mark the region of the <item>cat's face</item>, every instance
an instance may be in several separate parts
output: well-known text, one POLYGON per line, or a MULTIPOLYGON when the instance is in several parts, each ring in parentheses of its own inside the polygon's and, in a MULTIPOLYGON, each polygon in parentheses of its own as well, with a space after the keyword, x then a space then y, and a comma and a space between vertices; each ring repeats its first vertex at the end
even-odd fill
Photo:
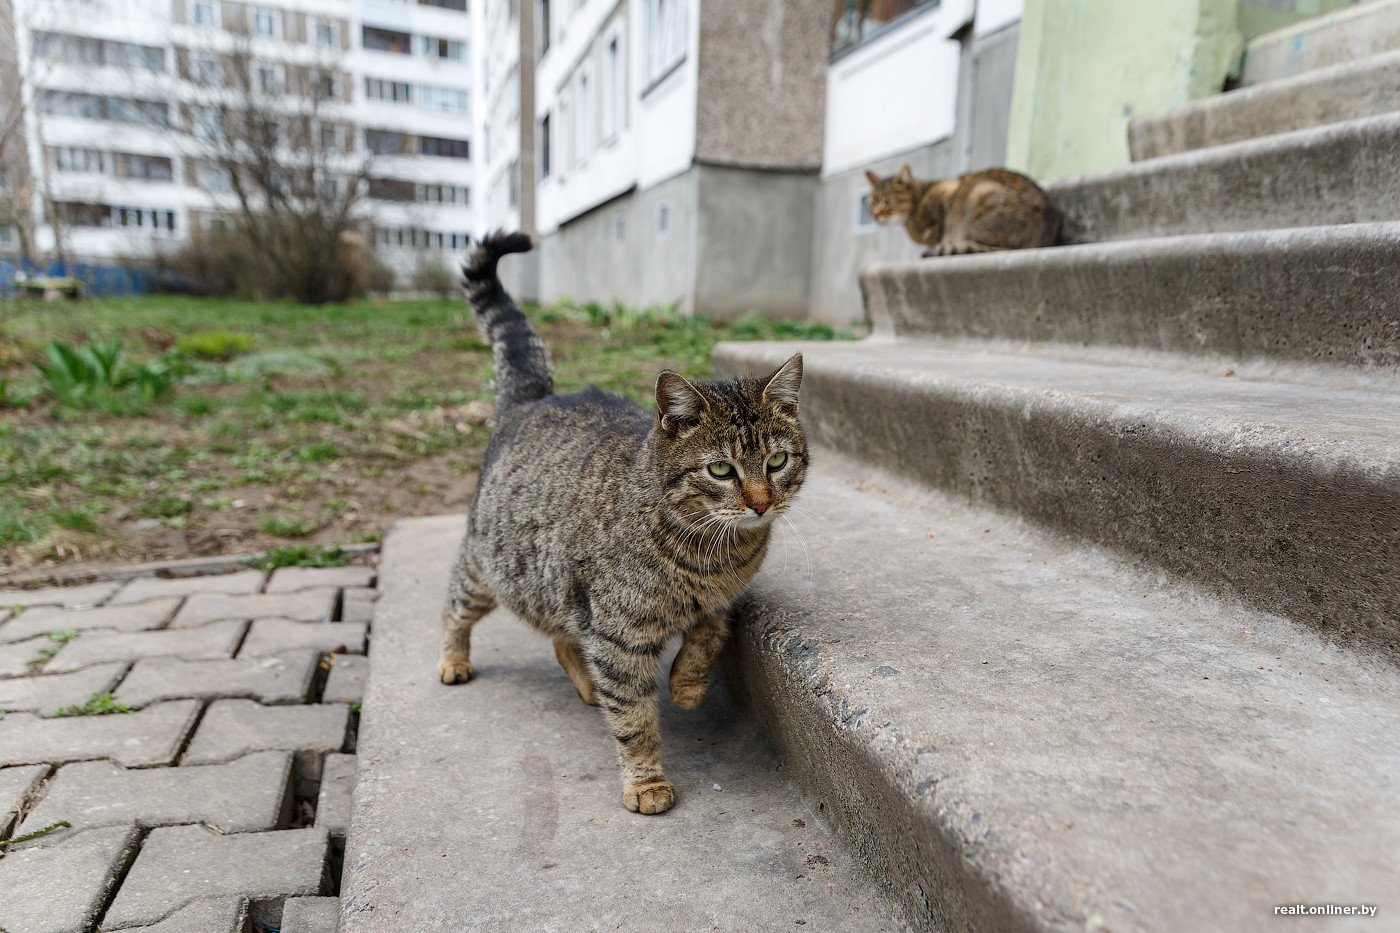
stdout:
POLYGON ((913 208, 913 181, 912 170, 906 165, 894 176, 882 177, 870 171, 866 171, 866 176, 871 185, 871 191, 868 197, 868 208, 872 217, 878 222, 884 223, 907 217, 913 208))
POLYGON ((802 375, 802 358, 797 354, 769 378, 742 377, 719 382, 692 384, 674 373, 664 372, 657 382, 657 449, 666 498, 671 507, 696 529, 726 526, 749 530, 769 524, 786 511, 805 478, 808 455, 796 408, 802 375))

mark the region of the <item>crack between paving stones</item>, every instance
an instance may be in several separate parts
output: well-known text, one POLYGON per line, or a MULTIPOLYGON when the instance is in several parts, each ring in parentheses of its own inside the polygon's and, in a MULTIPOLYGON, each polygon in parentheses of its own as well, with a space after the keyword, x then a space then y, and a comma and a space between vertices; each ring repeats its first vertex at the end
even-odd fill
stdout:
POLYGON ((100 932, 107 913, 135 863, 151 830, 138 824, 136 828, 137 836, 133 844, 124 851, 125 860, 113 875, 104 892, 101 906, 94 914, 97 921, 91 928, 100 932))

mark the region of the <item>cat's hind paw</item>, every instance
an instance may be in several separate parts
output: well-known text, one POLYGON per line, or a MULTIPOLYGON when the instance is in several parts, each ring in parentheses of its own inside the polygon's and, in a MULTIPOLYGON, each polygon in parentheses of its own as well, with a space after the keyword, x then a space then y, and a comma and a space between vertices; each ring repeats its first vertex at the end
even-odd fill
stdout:
POLYGON ((673 672, 668 684, 670 695, 676 705, 686 710, 692 710, 700 706, 706 694, 709 682, 708 676, 700 680, 677 677, 673 672))
POLYGON ((638 784, 626 785, 623 792, 623 805, 631 812, 650 815, 662 813, 674 806, 675 798, 674 784, 663 779, 638 784))
POLYGON ((438 675, 441 682, 447 685, 453 685, 467 682, 471 679, 474 673, 473 665, 466 659, 453 658, 445 655, 440 658, 438 669, 438 675))

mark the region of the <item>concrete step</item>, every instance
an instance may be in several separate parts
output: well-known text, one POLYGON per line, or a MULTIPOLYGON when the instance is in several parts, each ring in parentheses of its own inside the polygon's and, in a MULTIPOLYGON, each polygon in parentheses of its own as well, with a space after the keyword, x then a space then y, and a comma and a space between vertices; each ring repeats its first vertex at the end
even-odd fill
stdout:
POLYGON ((1374 0, 1288 26, 1256 37, 1248 42, 1244 52, 1239 83, 1243 85, 1256 85, 1289 77, 1312 70, 1364 58, 1400 48, 1400 0, 1374 0))
POLYGON ((384 544, 369 677, 358 743, 359 768, 341 892, 341 933, 381 933, 433 929, 454 930, 881 931, 906 929, 893 906, 868 884, 857 857, 825 826, 821 803, 806 797, 772 755, 754 724, 733 706, 720 684, 696 712, 684 713, 663 699, 663 731, 668 775, 677 784, 678 805, 663 816, 641 816, 622 809, 615 750, 598 711, 581 703, 545 640, 502 612, 484 620, 473 633, 476 679, 459 687, 444 687, 435 678, 439 617, 463 519, 452 517, 404 520, 396 524, 384 544))
POLYGON ((1134 162, 1182 152, 1400 111, 1400 50, 1311 71, 1295 76, 1200 99, 1162 112, 1136 118, 1128 125, 1129 147, 1134 162))
MULTIPOLYGON (((1395 887, 1393 854, 1400 845, 1400 745, 1400 671, 1333 647, 1283 620, 1223 601, 1007 519, 866 474, 847 474, 819 451, 797 516, 811 559, 782 561, 784 541, 777 542, 741 613, 736 664, 749 701, 790 767, 837 815, 881 887, 898 897, 923 929, 1007 931, 1276 931, 1278 905, 1335 903, 1387 907, 1395 887)), ((1375 919, 1334 917, 1322 922, 1328 931, 1378 929, 1375 919)))
POLYGON ((1393 372, 1400 367, 1400 222, 1186 236, 874 264, 860 276, 867 310, 876 334, 922 337, 998 339, 1035 344, 1120 347, 1213 356, 1236 360, 1336 364, 1357 369, 1393 372))
MULTIPOLYGON (((919 482, 1115 549, 1262 608, 1287 616, 1340 643, 1357 645, 1400 660, 1400 385, 1386 389, 1284 383, 1207 371, 1120 365, 943 347, 906 340, 804 344, 803 418, 809 439, 919 482)), ((789 343, 727 343, 715 349, 716 369, 725 374, 771 370, 799 347, 789 343)))
POLYGON ((1061 243, 1083 243, 1138 238, 1400 220, 1400 113, 1392 113, 1177 154, 1047 183, 1046 190, 1063 215, 1061 243))

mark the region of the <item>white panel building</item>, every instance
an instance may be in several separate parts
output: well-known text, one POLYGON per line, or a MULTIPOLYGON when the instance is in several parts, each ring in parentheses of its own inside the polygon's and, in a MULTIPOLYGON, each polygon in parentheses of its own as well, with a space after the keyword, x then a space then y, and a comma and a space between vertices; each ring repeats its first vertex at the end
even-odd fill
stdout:
MULTIPOLYGON (((319 112, 322 145, 335 148, 341 165, 357 168, 367 158, 370 179, 361 209, 379 252, 408 279, 423 256, 449 258, 480 232, 477 179, 473 23, 467 0, 267 0, 249 4, 222 0, 11 0, 11 80, 24 79, 22 145, 32 183, 33 258, 49 258, 57 251, 69 259, 100 263, 147 254, 153 245, 218 222, 236 203, 203 138, 221 131, 205 103, 213 89, 228 82, 234 48, 251 57, 252 85, 272 101, 297 93, 295 77, 308 67, 330 70, 329 102, 319 112)), ((0 232, 0 250, 19 253, 22 239, 11 224, 0 232)))

